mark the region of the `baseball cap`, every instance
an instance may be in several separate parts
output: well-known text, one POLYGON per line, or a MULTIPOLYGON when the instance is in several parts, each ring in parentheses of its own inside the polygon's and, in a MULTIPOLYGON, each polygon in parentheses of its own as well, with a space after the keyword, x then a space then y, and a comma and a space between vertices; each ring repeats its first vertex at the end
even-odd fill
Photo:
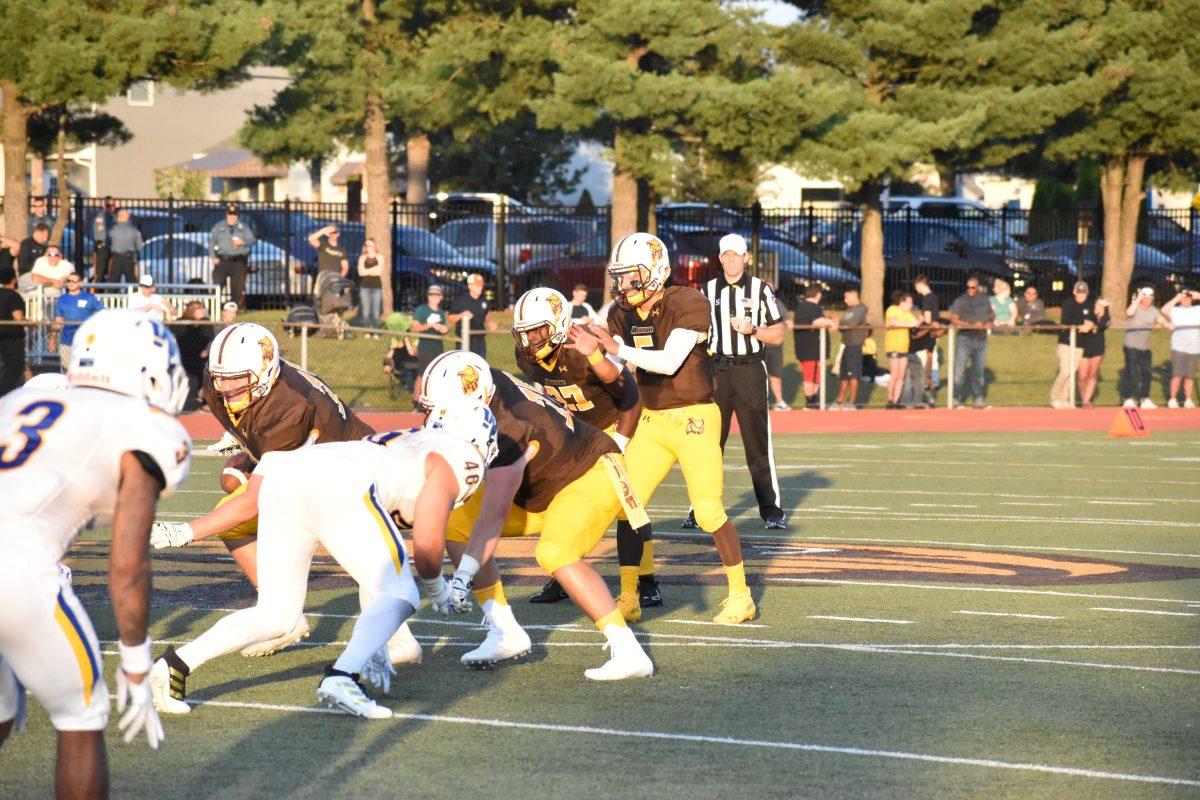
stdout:
POLYGON ((236 204, 231 203, 226 206, 226 214, 231 215, 238 215, 239 211, 236 204))
POLYGON ((427 294, 436 294, 441 295, 443 294, 443 290, 441 286, 436 284, 431 284, 427 290, 427 294))
POLYGON ((237 303, 233 301, 228 301, 222 305, 222 310, 237 310, 239 307, 237 303))
POLYGON ((1077 293, 1082 292, 1089 292, 1089 287, 1087 283, 1083 281, 1080 281, 1075 284, 1073 288, 1073 292, 1077 293))
POLYGON ((748 251, 747 245, 744 238, 740 235, 735 233, 730 233, 721 238, 719 244, 719 253, 732 252, 738 255, 746 255, 748 251))
POLYGON ((152 274, 148 273, 144 273, 139 280, 139 285, 146 287, 153 287, 155 284, 154 279, 152 274))
POLYGON ((479 273, 471 273, 467 278, 467 285, 482 284, 484 281, 483 276, 479 273))
POLYGON ((1154 297, 1155 292, 1153 288, 1149 286, 1143 286, 1138 290, 1138 294, 1143 296, 1154 297))

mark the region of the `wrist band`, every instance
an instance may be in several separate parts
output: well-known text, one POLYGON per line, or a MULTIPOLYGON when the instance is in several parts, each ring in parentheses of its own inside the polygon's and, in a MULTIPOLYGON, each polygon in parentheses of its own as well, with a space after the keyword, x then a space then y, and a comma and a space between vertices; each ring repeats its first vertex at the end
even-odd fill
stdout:
POLYGON ((604 354, 599 347, 587 356, 588 363, 591 365, 595 365, 604 360, 604 354))
POLYGON ((455 575, 463 574, 468 578, 472 580, 479 570, 481 565, 474 557, 464 554, 461 559, 457 569, 455 575))
POLYGON ((118 640, 118 647, 121 663, 121 668, 128 674, 137 675, 149 672, 152 666, 151 644, 148 637, 143 643, 133 646, 128 646, 118 640))

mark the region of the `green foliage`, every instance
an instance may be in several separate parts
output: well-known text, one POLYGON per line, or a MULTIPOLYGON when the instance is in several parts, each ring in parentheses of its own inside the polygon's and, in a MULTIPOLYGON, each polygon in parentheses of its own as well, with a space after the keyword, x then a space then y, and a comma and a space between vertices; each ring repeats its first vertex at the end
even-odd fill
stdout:
POLYGON ((155 188, 156 196, 164 199, 172 196, 177 199, 200 200, 206 199, 210 185, 210 179, 208 173, 203 170, 191 170, 185 167, 170 167, 162 169, 155 170, 155 188))
POLYGON ((65 114, 67 147, 82 147, 93 144, 103 147, 113 147, 128 143, 133 138, 121 120, 105 112, 83 107, 65 107, 60 105, 46 108, 29 117, 27 134, 30 151, 42 157, 50 156, 55 150, 62 121, 65 114))

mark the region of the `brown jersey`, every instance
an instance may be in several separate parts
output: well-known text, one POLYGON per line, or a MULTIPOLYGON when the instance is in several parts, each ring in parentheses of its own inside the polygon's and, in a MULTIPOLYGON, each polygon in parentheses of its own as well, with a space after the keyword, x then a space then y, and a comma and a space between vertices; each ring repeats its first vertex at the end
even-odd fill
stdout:
POLYGON ((580 419, 522 379, 495 368, 491 370, 496 389, 489 406, 496 418, 498 427, 498 454, 489 467, 501 467, 516 463, 532 446, 536 452, 528 464, 513 503, 530 512, 543 512, 561 490, 591 469, 603 454, 619 452, 614 440, 602 431, 580 419))
POLYGON ((592 369, 585 356, 577 351, 560 346, 554 363, 548 367, 539 361, 526 358, 519 348, 515 351, 516 363, 525 376, 544 387, 545 393, 572 412, 576 417, 602 430, 616 424, 620 414, 617 396, 613 393, 618 384, 610 385, 601 380, 592 369))
POLYGON ((635 372, 642 401, 647 409, 661 410, 712 402, 714 395, 712 371, 705 345, 710 325, 711 306, 702 293, 690 287, 672 286, 666 289, 663 296, 645 320, 636 309, 627 311, 614 304, 609 311, 608 328, 612 336, 619 336, 627 346, 643 349, 663 350, 672 331, 682 328, 702 335, 676 372, 670 375, 650 372, 638 368, 635 372))
POLYGON ((376 432, 364 423, 318 378, 286 362, 281 362, 279 376, 266 396, 255 401, 233 422, 222 399, 212 388, 209 373, 205 371, 203 377, 203 395, 211 411, 223 428, 238 440, 247 454, 257 462, 265 452, 294 450, 306 444, 315 432, 315 443, 358 440, 376 432))

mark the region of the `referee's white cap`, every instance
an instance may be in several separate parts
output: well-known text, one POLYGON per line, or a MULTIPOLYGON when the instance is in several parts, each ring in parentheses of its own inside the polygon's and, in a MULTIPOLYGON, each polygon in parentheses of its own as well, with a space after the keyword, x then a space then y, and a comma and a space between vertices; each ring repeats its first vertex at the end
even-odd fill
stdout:
POLYGON ((730 233, 721 238, 719 244, 719 253, 732 252, 738 255, 746 255, 748 251, 747 245, 745 240, 741 235, 734 233, 730 233))

